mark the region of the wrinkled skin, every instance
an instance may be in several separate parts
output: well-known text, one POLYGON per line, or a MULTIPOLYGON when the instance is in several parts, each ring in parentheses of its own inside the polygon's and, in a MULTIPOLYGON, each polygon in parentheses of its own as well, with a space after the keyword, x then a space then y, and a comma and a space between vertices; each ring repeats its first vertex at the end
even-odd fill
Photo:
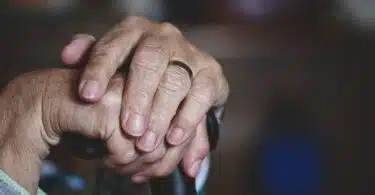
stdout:
MULTIPOLYGON (((120 114, 120 107, 122 95, 124 77, 116 75, 110 80, 107 91, 101 100, 93 104, 87 104, 77 99, 75 91, 78 78, 78 72, 73 70, 57 69, 50 69, 48 70, 36 71, 20 76, 9 83, 7 87, 1 93, 0 105, 2 109, 1 116, 1 133, 0 141, 1 145, 0 156, 0 168, 5 171, 8 175, 33 194, 36 192, 39 179, 41 162, 50 152, 50 147, 58 144, 60 140, 61 136, 64 132, 77 132, 88 137, 99 138, 105 141, 111 155, 122 156, 125 158, 129 158, 127 147, 131 147, 131 142, 128 142, 127 138, 122 132, 118 118, 120 114)), ((199 151, 206 154, 208 151, 207 140, 200 139, 207 137, 204 126, 198 129, 197 136, 193 141, 198 148, 192 147, 187 149, 187 154, 194 155, 191 151, 199 151)), ((169 172, 173 171, 174 167, 164 167, 156 173, 162 176, 169 172)), ((147 163, 147 159, 140 158, 138 161, 144 161, 141 163, 147 163)))
POLYGON ((135 173, 134 180, 141 181, 149 177, 165 175, 175 168, 182 158, 182 168, 189 176, 195 176, 203 158, 207 154, 207 150, 186 152, 190 148, 204 148, 208 143, 200 142, 201 146, 195 144, 193 139, 208 140, 202 134, 197 132, 197 126, 204 127, 204 120, 205 114, 210 107, 222 105, 227 99, 229 92, 229 86, 220 65, 213 57, 201 51, 186 40, 179 29, 168 23, 159 23, 139 17, 128 17, 113 28, 97 41, 93 36, 86 34, 78 34, 73 39, 62 51, 62 60, 68 66, 76 67, 79 63, 85 65, 83 73, 80 78, 80 83, 77 91, 82 99, 89 103, 98 102, 103 96, 109 80, 121 66, 124 66, 124 61, 130 61, 129 72, 123 92, 123 97, 121 105, 121 129, 133 139, 128 141, 136 144, 134 148, 132 144, 124 144, 123 149, 129 152, 129 156, 135 152, 137 158, 144 158, 148 163, 140 163, 132 158, 133 162, 129 164, 129 158, 112 155, 108 164, 121 171, 135 173), (186 71, 180 67, 168 65, 171 60, 177 60, 185 63, 191 68, 193 75, 192 80, 186 71), (87 56, 89 61, 84 61, 87 56))
POLYGON ((62 58, 66 65, 74 67, 83 63, 83 74, 73 70, 56 69, 42 70, 19 76, 8 84, 2 91, 0 101, 0 129, 0 168, 32 194, 36 192, 39 179, 41 162, 50 153, 50 147, 58 144, 64 132, 74 131, 88 137, 102 139, 106 144, 110 152, 105 164, 121 173, 131 174, 134 182, 144 181, 149 178, 166 176, 172 172, 180 162, 183 169, 188 175, 194 177, 203 159, 209 152, 209 148, 205 125, 205 114, 210 107, 222 105, 227 99, 229 92, 229 86, 219 65, 214 58, 199 50, 188 42, 177 28, 168 23, 156 23, 140 17, 129 17, 117 25, 97 41, 92 36, 83 34, 77 36, 62 50, 62 58), (193 75, 192 79, 182 67, 167 65, 172 59, 186 63, 191 68, 193 75), (129 74, 125 76, 116 73, 126 59, 130 61, 129 74), (89 56, 89 60, 85 63, 84 56, 89 56))

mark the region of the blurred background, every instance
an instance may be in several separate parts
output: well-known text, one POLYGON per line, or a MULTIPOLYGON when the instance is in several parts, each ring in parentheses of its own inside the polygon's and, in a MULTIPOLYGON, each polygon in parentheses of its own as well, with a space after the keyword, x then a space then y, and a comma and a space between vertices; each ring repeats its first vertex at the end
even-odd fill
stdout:
MULTIPOLYGON (((0 61, 1 85, 21 73, 40 68, 61 66, 60 53, 63 46, 68 43, 75 33, 85 32, 100 37, 111 27, 129 15, 141 15, 155 20, 170 21, 181 28, 187 38, 194 44, 216 57, 221 63, 231 86, 231 94, 226 107, 226 114, 218 148, 212 155, 212 166, 206 194, 224 195, 233 194, 276 195, 359 194, 375 194, 373 149, 375 145, 373 139, 372 106, 372 66, 374 61, 375 1, 363 0, 179 0, 16 0, 1 0, 0 5, 1 39, 2 48, 0 61)), ((94 163, 75 159, 52 158, 65 169, 84 176, 89 181, 94 163)), ((82 181, 72 178, 72 185, 81 186, 82 181)))

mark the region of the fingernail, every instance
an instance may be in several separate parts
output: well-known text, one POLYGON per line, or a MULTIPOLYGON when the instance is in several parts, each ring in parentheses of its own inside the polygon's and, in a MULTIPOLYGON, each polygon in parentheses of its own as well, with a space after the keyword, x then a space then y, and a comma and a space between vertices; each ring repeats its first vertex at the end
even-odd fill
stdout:
POLYGON ((143 135, 142 136, 139 141, 139 147, 140 145, 141 149, 146 150, 146 152, 147 152, 152 149, 153 149, 154 145, 155 147, 156 141, 156 136, 155 132, 149 130, 143 135))
POLYGON ((194 163, 191 168, 190 171, 190 173, 192 177, 196 177, 197 174, 201 166, 202 161, 200 160, 199 160, 195 162, 194 163))
POLYGON ((177 145, 181 143, 183 141, 184 131, 180 128, 174 128, 170 134, 168 135, 168 139, 171 144, 177 145))
POLYGON ((84 98, 89 99, 94 99, 99 90, 99 83, 97 81, 91 80, 83 80, 81 84, 79 90, 80 93, 84 98))
POLYGON ((137 114, 130 114, 130 115, 126 123, 126 131, 133 136, 140 136, 143 134, 145 127, 145 117, 141 115, 137 114))
POLYGON ((144 176, 140 175, 137 175, 132 177, 132 181, 136 183, 142 183, 148 180, 148 178, 144 176))

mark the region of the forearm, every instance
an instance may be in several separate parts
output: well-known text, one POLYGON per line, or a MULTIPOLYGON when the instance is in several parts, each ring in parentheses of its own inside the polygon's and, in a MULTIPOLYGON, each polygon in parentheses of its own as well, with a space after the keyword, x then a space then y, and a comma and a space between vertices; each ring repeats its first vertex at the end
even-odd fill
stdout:
POLYGON ((0 169, 8 176, 20 186, 24 188, 28 193, 33 194, 37 193, 39 178, 40 174, 41 162, 40 158, 34 153, 27 154, 27 150, 23 149, 18 149, 10 147, 6 147, 1 149, 0 154, 0 169), (21 155, 20 153, 17 154, 18 150, 23 150, 21 155))

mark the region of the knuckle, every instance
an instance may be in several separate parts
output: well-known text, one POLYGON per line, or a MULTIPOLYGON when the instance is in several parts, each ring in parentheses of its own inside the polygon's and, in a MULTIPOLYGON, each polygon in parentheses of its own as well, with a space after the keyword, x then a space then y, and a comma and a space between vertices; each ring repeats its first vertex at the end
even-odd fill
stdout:
MULTIPOLYGON (((166 124, 167 120, 167 109, 165 108, 165 104, 154 104, 153 107, 153 109, 150 115, 149 122, 149 128, 152 129, 158 129, 162 130, 164 128, 161 128, 163 124, 166 124)), ((164 130, 163 131, 164 133, 164 130)))
POLYGON ((201 76, 196 78, 195 82, 189 95, 193 99, 197 102, 204 105, 211 106, 211 105, 214 101, 215 96, 217 88, 217 84, 216 80, 212 75, 208 74, 204 75, 202 74, 201 76))
POLYGON ((144 18, 139 16, 130 16, 128 17, 120 23, 123 23, 121 24, 127 26, 131 26, 138 25, 145 22, 146 21, 148 21, 144 18))
POLYGON ((200 104, 205 105, 211 105, 212 101, 212 99, 209 94, 211 94, 207 91, 209 90, 204 90, 196 93, 192 93, 191 96, 192 100, 193 99, 200 104))
POLYGON ((167 54, 169 53, 165 46, 165 42, 167 39, 166 37, 160 36, 151 36, 145 41, 143 47, 144 45, 145 51, 147 51, 153 53, 153 55, 158 55, 154 57, 165 57, 169 56, 167 54))
POLYGON ((188 41, 187 40, 186 45, 189 51, 193 53, 194 54, 201 54, 196 56, 198 58, 203 56, 202 53, 204 52, 202 52, 194 45, 188 41))
POLYGON ((159 87, 164 91, 168 92, 175 93, 179 92, 185 94, 189 89, 191 84, 190 79, 187 73, 182 68, 173 66, 170 68, 168 68, 163 77, 160 83, 159 87))
POLYGON ((201 64, 207 68, 211 70, 211 72, 219 73, 222 72, 222 67, 219 63, 214 57, 209 54, 202 51, 200 51, 198 57, 197 57, 201 64))
POLYGON ((222 67, 218 62, 213 56, 207 54, 206 56, 207 60, 207 64, 209 64, 212 69, 216 72, 221 73, 222 71, 222 67))
POLYGON ((153 96, 152 91, 146 89, 142 89, 140 88, 130 92, 126 95, 130 98, 125 98, 127 99, 132 111, 139 114, 144 114, 149 108, 152 97, 153 96))
POLYGON ((204 85, 200 86, 197 86, 190 94, 190 96, 192 99, 200 104, 207 106, 211 106, 214 100, 214 90, 210 89, 212 88, 207 87, 204 85))
POLYGON ((160 72, 160 65, 164 65, 167 60, 169 51, 160 43, 152 40, 145 42, 141 50, 138 51, 137 55, 134 59, 133 61, 134 65, 144 69, 147 69, 154 72, 160 72))
POLYGON ((138 89, 136 89, 134 93, 134 99, 139 100, 136 102, 142 102, 147 101, 151 98, 152 94, 153 96, 152 91, 148 90, 145 88, 146 89, 140 88, 138 89))
MULTIPOLYGON (((147 56, 141 55, 143 56, 138 57, 133 60, 133 65, 134 65, 131 69, 132 71, 149 73, 154 74, 160 73, 161 69, 158 66, 157 60, 152 60, 156 58, 153 55, 150 59, 150 55, 145 55, 147 56)), ((143 52, 142 53, 143 55, 143 52)))
POLYGON ((99 61, 105 56, 111 57, 109 59, 118 61, 122 60, 123 54, 124 54, 121 49, 116 49, 124 46, 123 44, 128 38, 133 37, 137 37, 145 31, 140 22, 137 22, 138 19, 130 19, 131 23, 138 24, 140 27, 135 26, 131 24, 128 24, 127 20, 117 25, 105 34, 93 47, 92 51, 94 55, 91 55, 90 60, 94 60, 99 61))
MULTIPOLYGON (((129 79, 128 88, 126 92, 127 94, 134 93, 139 93, 138 91, 143 92, 141 91, 146 92, 146 95, 148 95, 147 91, 156 90, 157 85, 158 87, 158 82, 154 82, 157 81, 159 77, 160 79, 161 72, 161 68, 147 66, 145 65, 141 65, 140 66, 138 62, 133 62, 133 63, 130 67, 130 72, 129 79)), ((132 98, 134 97, 130 97, 128 98, 132 98)))
POLYGON ((109 31, 99 40, 97 44, 95 44, 93 48, 93 52, 99 53, 108 53, 107 50, 113 48, 119 44, 117 40, 121 39, 123 36, 127 31, 126 29, 122 28, 122 26, 121 25, 117 25, 109 31))
MULTIPOLYGON (((110 55, 109 49, 110 51, 113 47, 109 42, 112 40, 108 40, 109 38, 107 38, 100 41, 93 47, 92 54, 89 59, 89 64, 99 64, 100 62, 105 56, 110 55), (108 41, 107 43, 107 39, 108 41)), ((111 59, 110 57, 109 59, 111 59)))
POLYGON ((168 22, 164 22, 162 23, 161 23, 159 27, 161 32, 163 33, 161 34, 166 34, 171 35, 169 34, 176 35, 180 35, 182 34, 180 30, 174 25, 168 22))
POLYGON ((120 63, 121 59, 121 57, 119 57, 118 49, 116 48, 118 44, 116 40, 112 39, 107 38, 105 39, 104 39, 93 47, 92 53, 89 58, 89 60, 86 70, 85 68, 85 73, 94 77, 103 77, 109 79, 112 75, 111 70, 114 68, 110 65, 120 63), (110 66, 104 66, 104 64, 108 64, 110 66))

